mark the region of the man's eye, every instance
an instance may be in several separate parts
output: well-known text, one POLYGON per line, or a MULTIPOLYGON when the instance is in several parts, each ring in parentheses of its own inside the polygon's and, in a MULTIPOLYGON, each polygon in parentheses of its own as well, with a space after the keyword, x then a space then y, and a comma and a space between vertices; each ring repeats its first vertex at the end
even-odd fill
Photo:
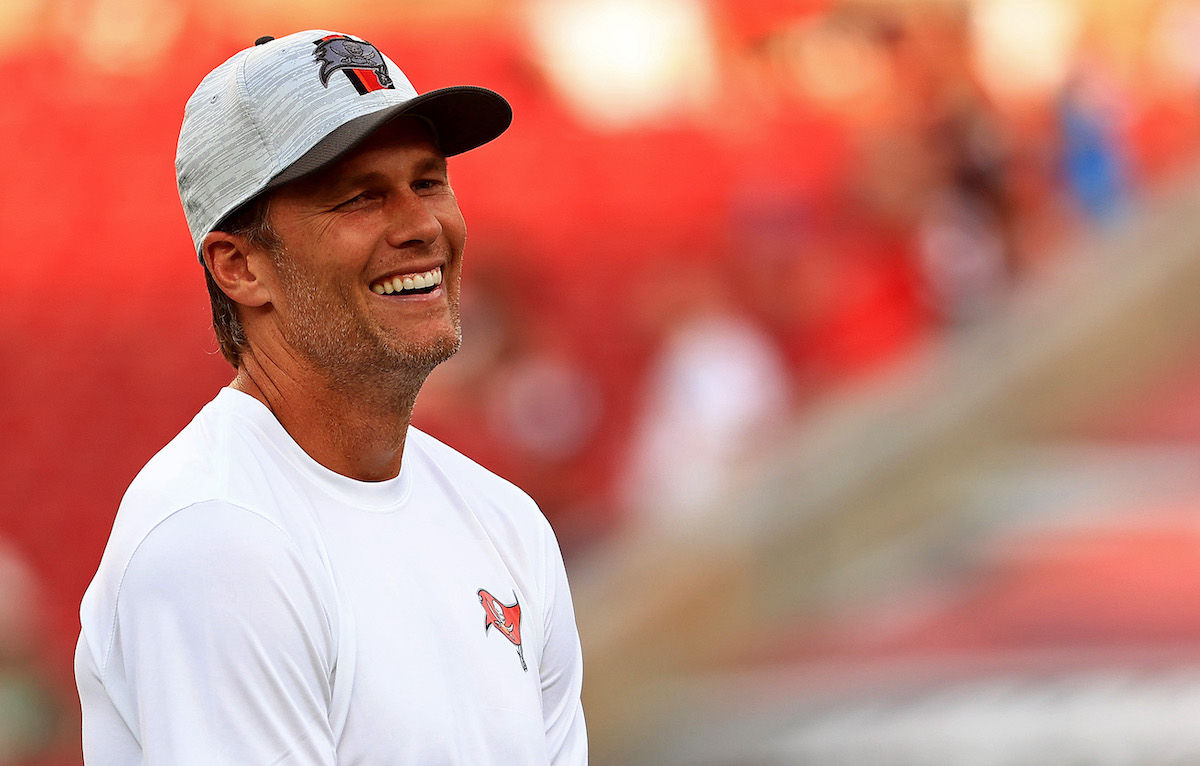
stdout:
POLYGON ((443 185, 441 179, 421 179, 413 183, 413 189, 419 191, 439 188, 443 185))
POLYGON ((339 208, 352 207, 363 203, 369 200, 372 196, 368 193, 364 192, 358 194, 353 197, 346 200, 337 206, 339 208))

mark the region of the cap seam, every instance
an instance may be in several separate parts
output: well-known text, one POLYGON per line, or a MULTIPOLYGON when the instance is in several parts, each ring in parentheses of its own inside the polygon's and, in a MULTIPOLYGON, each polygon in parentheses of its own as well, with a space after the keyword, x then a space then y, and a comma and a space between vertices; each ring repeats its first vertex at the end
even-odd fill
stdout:
MULTIPOLYGON (((250 99, 249 88, 246 82, 245 72, 249 58, 253 55, 254 49, 250 49, 250 51, 239 64, 236 71, 236 79, 235 84, 238 90, 238 108, 246 115, 270 161, 271 167, 271 174, 265 179, 255 179, 255 185, 260 186, 273 175, 278 161, 277 153, 265 135, 255 113, 250 108, 250 99)), ((220 221, 213 221, 214 226, 220 221)))

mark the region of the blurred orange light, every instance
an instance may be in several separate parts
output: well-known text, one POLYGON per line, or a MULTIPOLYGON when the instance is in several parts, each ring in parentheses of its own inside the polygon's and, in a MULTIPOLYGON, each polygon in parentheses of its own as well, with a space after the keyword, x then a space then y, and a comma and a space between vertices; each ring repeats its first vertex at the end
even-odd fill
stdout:
POLYGON ((976 0, 973 13, 976 62, 982 80, 994 95, 1003 99, 1019 100, 1029 97, 1042 97, 1058 89, 1067 77, 1082 26, 1081 12, 1076 4, 1067 0, 976 0))
POLYGON ((708 20, 703 6, 694 0, 530 0, 526 16, 534 48, 550 78, 570 107, 585 121, 597 129, 619 129, 661 120, 703 104, 714 86, 715 66, 708 20))

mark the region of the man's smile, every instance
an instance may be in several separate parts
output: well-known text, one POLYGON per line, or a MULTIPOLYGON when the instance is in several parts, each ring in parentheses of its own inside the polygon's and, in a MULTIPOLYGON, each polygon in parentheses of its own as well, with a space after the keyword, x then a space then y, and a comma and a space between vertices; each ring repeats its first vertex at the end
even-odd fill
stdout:
POLYGON ((370 286, 371 290, 377 294, 382 295, 398 294, 403 295, 417 295, 429 293, 436 289, 442 282, 442 267, 436 267, 425 272, 391 275, 375 281, 370 286))

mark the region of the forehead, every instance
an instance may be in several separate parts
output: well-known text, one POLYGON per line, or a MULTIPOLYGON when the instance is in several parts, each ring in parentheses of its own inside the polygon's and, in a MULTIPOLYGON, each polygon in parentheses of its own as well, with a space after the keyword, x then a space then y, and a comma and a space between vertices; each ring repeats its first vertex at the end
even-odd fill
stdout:
POLYGON ((280 189, 294 192, 325 188, 345 178, 364 174, 419 166, 424 170, 429 164, 444 168, 445 158, 436 145, 431 130, 423 120, 415 117, 401 116, 383 125, 360 144, 322 168, 284 185, 280 189))

